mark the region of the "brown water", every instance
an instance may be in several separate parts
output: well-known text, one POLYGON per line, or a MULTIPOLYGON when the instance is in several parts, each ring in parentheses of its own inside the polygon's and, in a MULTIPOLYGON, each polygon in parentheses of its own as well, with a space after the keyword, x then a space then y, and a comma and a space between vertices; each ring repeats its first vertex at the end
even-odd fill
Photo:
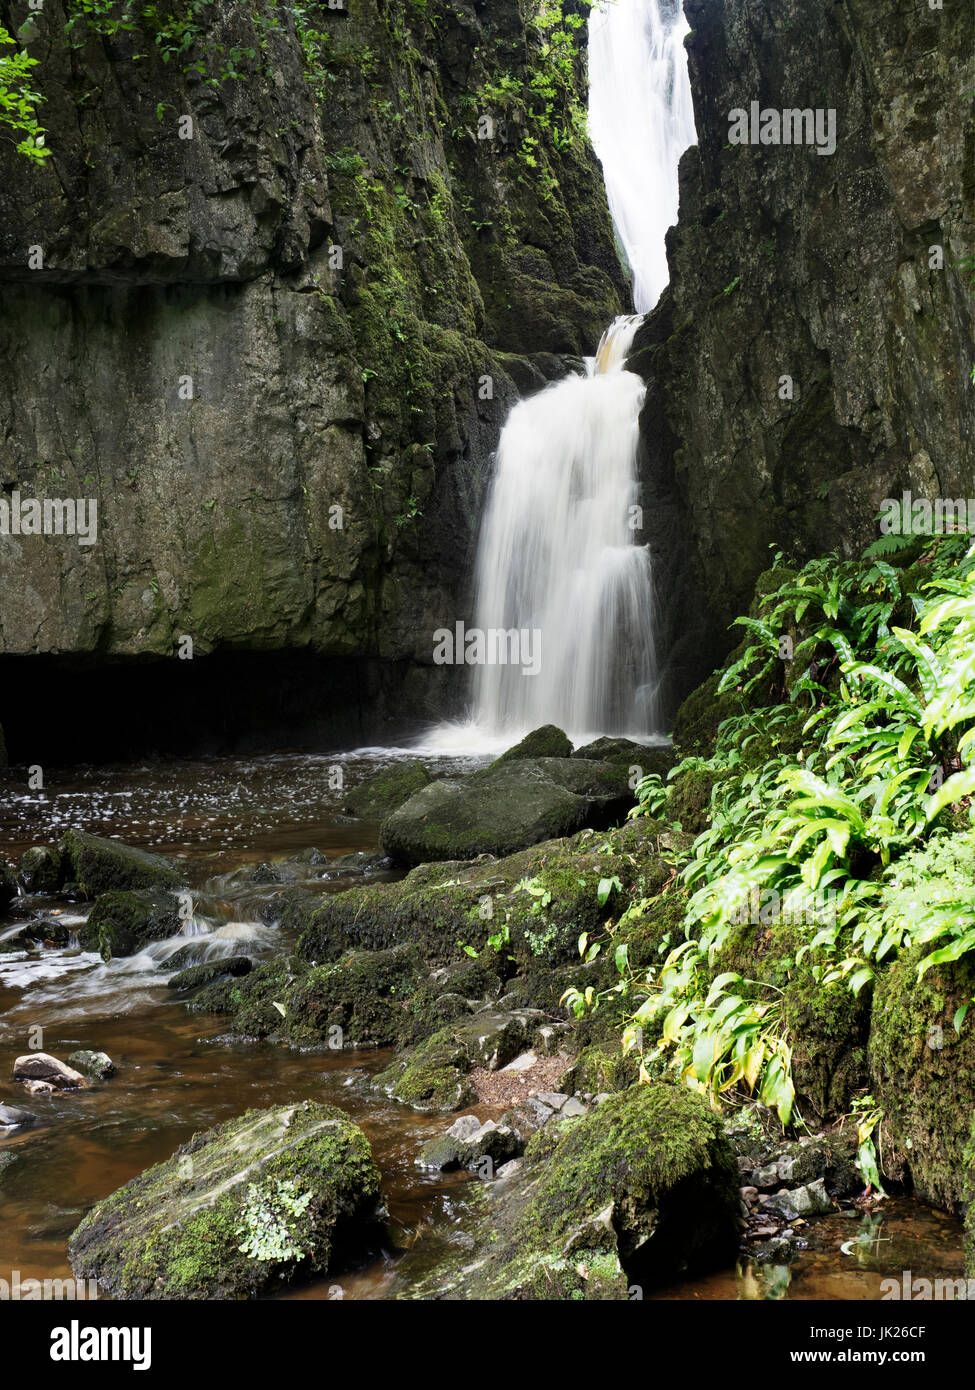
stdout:
MULTIPOLYGON (((68 1278, 67 1239, 90 1206, 186 1141, 193 1134, 253 1108, 312 1098, 341 1106, 364 1128, 381 1169, 390 1221, 388 1246, 366 1268, 296 1289, 288 1297, 382 1299, 404 1291, 450 1247, 465 1244, 476 1180, 465 1174, 427 1174, 414 1165, 420 1145, 450 1121, 416 1114, 369 1092, 367 1078, 385 1064, 388 1053, 298 1052, 221 1037, 219 1020, 191 1014, 167 990, 161 962, 184 938, 153 944, 142 956, 105 965, 93 955, 67 949, 0 954, 0 1098, 33 1110, 39 1122, 27 1131, 0 1131, 0 1147, 21 1159, 0 1175, 0 1277, 68 1278), (26 1096, 10 1078, 15 1056, 38 1046, 63 1058, 81 1046, 108 1051, 118 1072, 106 1085, 67 1095, 26 1096)), ((260 960, 289 947, 288 935, 263 919, 281 884, 253 882, 255 863, 286 859, 313 845, 327 856, 327 864, 285 867, 285 878, 316 892, 337 892, 363 880, 363 871, 335 864, 340 855, 376 849, 376 828, 341 815, 345 788, 393 759, 389 749, 311 757, 290 755, 46 772, 43 792, 12 784, 0 809, 0 852, 13 859, 32 843, 54 843, 70 824, 158 850, 179 859, 198 900, 197 945, 208 956, 243 952, 260 960)), ((868 1216, 836 1215, 811 1224, 803 1234, 809 1245, 790 1266, 742 1261, 737 1268, 659 1292, 664 1299, 807 1298, 877 1299, 882 1276, 909 1268, 918 1277, 951 1277, 962 1273, 960 1223, 913 1203, 897 1200, 868 1216)), ((0 942, 39 910, 51 916, 52 900, 21 898, 0 928, 0 942)), ((67 925, 80 921, 84 908, 63 901, 53 907, 67 925)), ((472 759, 439 760, 442 771, 469 769, 472 759)), ((495 1118, 499 1110, 484 1106, 476 1113, 495 1118)))

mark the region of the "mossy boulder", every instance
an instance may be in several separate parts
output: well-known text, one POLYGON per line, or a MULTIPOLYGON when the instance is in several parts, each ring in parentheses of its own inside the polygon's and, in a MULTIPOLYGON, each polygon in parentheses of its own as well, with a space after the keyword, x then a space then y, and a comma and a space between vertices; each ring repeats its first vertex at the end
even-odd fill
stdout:
MULTIPOLYGON (((490 937, 507 934, 506 950, 519 962, 541 962, 547 966, 578 960, 577 942, 581 931, 595 929, 633 903, 656 894, 672 874, 660 838, 673 839, 667 827, 646 817, 600 834, 587 830, 568 838, 554 840, 498 860, 420 865, 398 883, 366 885, 327 897, 298 943, 298 955, 313 960, 333 959, 349 948, 383 949, 395 944, 415 942, 431 962, 455 960, 464 945, 481 952, 490 937), (606 879, 609 884, 607 900, 599 902, 599 884, 606 879)), ((650 931, 651 916, 640 928, 650 931)))
POLYGON ((456 1040, 451 1028, 444 1028, 431 1036, 406 1058, 398 1058, 387 1068, 373 1078, 371 1087, 418 1111, 452 1112, 474 1104, 477 1098, 468 1078, 471 1063, 465 1047, 456 1040))
POLYGON ((378 822, 387 818, 390 814, 431 781, 431 775, 423 763, 417 760, 398 763, 375 774, 347 793, 344 806, 345 812, 363 819, 378 822))
POLYGON ((239 955, 215 959, 184 968, 170 977, 167 982, 168 988, 178 992, 186 992, 206 986, 224 978, 236 978, 249 974, 253 968, 253 963, 248 957, 239 955))
POLYGON ((44 846, 34 846, 25 851, 19 860, 18 873, 20 883, 26 893, 56 893, 63 881, 61 855, 57 849, 44 846))
POLYGON ((515 760, 546 757, 565 758, 572 756, 573 745, 564 732, 555 725, 545 725, 529 733, 519 742, 500 756, 493 765, 515 760))
POLYGON ((94 898, 111 890, 177 889, 182 881, 180 874, 168 859, 150 852, 78 830, 72 829, 67 832, 60 843, 59 849, 64 865, 64 879, 76 882, 86 897, 94 898))
POLYGON ((975 1026, 970 1012, 958 1035, 952 1023, 957 1009, 975 995, 975 965, 969 956, 950 966, 935 966, 918 979, 918 964, 924 953, 922 949, 900 957, 879 977, 874 994, 869 1041, 869 1057, 875 1097, 884 1110, 883 1133, 885 1157, 896 1175, 899 1167, 908 1169, 914 1190, 923 1200, 957 1213, 971 1197, 969 1187, 975 1100, 975 1026))
POLYGON ((485 1199, 486 1209, 474 1241, 478 1259, 466 1252, 411 1295, 473 1299, 626 1299, 633 1284, 645 1288, 732 1260, 737 1247, 740 1209, 738 1166, 719 1120, 702 1099, 674 1084, 662 1082, 634 1086, 608 1098, 586 1117, 551 1122, 529 1141, 525 1154, 526 1174, 485 1199))
POLYGON ((623 818, 634 800, 621 765, 576 759, 543 757, 501 761, 464 778, 444 779, 430 784, 397 809, 381 827, 382 846, 397 863, 412 865, 439 860, 473 859, 482 854, 504 856, 544 840, 570 834, 587 825, 605 828, 623 818))
POLYGON ((0 857, 0 913, 4 913, 17 895, 18 889, 17 878, 12 868, 4 858, 0 857))
POLYGON ((112 891, 104 893, 97 898, 78 934, 80 943, 85 949, 98 951, 106 962, 115 958, 135 955, 150 941, 169 938, 180 932, 182 925, 177 896, 165 891, 146 890, 142 891, 112 891))
POLYGON ((151 1168, 99 1203, 76 1229, 69 1243, 69 1256, 76 1278, 94 1278, 114 1299, 242 1299, 272 1291, 294 1278, 325 1275, 342 1261, 362 1254, 376 1237, 381 1178, 363 1132, 338 1108, 309 1102, 252 1111, 193 1138, 166 1161, 151 1168))
POLYGON ((226 981, 203 990, 192 1003, 196 1011, 230 1014, 233 1031, 250 1038, 268 1039, 293 1045, 366 1048, 387 1046, 413 1035, 411 1001, 424 975, 417 950, 410 944, 383 951, 351 951, 336 962, 315 966, 294 958, 261 965, 245 979, 226 981))
POLYGON ((676 761, 675 749, 669 744, 643 744, 626 738, 604 736, 576 750, 572 756, 581 759, 625 764, 628 769, 640 769, 634 776, 640 777, 655 773, 664 778, 676 761))

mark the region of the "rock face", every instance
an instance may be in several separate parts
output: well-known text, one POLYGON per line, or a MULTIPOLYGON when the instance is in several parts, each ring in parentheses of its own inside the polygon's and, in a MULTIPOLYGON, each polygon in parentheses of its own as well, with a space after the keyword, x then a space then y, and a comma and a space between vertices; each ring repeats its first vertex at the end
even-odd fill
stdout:
POLYGON ((633 800, 622 766, 565 757, 545 756, 501 760, 465 778, 442 779, 429 784, 398 808, 381 827, 381 845, 396 862, 413 865, 429 861, 474 858, 481 854, 506 855, 543 840, 569 835, 586 825, 604 828, 624 817, 633 800))
POLYGON ((910 488, 916 496, 975 497, 975 397, 970 388, 972 325, 970 273, 963 262, 973 249, 971 162, 964 125, 946 113, 969 109, 972 9, 963 3, 903 5, 899 0, 853 0, 838 7, 797 0, 685 0, 692 32, 687 41, 698 141, 680 163, 680 221, 668 239, 671 288, 638 334, 633 362, 649 379, 642 421, 644 494, 662 618, 661 648, 671 656, 671 693, 684 694, 734 641, 726 627, 747 605, 772 544, 805 556, 834 548, 847 557, 878 535, 875 517, 882 500, 910 488), (765 108, 835 109, 836 153, 822 156, 809 146, 729 145, 729 112, 756 100, 765 108))
MULTIPOLYGON (((552 354, 589 352, 621 304, 622 283, 597 163, 583 136, 561 139, 585 90, 582 59, 545 100, 536 94, 549 34, 527 20, 520 0, 364 1, 342 9, 271 4, 255 19, 244 9, 202 6, 186 31, 191 48, 171 56, 152 30, 104 34, 91 8, 66 36, 64 0, 50 0, 24 30, 53 158, 36 168, 5 143, 0 154, 0 370, 8 442, 3 481, 26 497, 94 497, 98 503, 98 544, 11 538, 0 557, 4 609, 0 653, 174 658, 181 636, 192 636, 197 661, 210 652, 286 650, 381 664, 405 708, 457 671, 432 666, 433 631, 466 611, 473 544, 491 454, 517 386, 530 390, 565 368, 552 354), (28 268, 29 247, 41 247, 43 268, 28 268), (231 52, 240 78, 224 78, 231 52), (495 138, 477 138, 483 116, 495 138)), ((4 0, 0 20, 11 33, 23 29, 23 14, 4 0)), ((6 731, 20 750, 27 746, 15 720, 6 731)))
POLYGON ((76 1277, 94 1278, 115 1299, 235 1299, 253 1297, 300 1273, 308 1277, 327 1273, 340 1258, 361 1254, 376 1235, 380 1179, 365 1136, 339 1109, 308 1102, 251 1112, 195 1137, 168 1160, 144 1172, 96 1206, 70 1238, 69 1255, 76 1277))

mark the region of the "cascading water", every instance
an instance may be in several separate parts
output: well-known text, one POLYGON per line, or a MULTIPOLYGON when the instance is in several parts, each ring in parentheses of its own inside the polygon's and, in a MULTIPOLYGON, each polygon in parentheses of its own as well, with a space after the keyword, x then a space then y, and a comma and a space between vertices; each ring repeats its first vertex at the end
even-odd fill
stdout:
POLYGON ((677 166, 682 153, 696 138, 684 38, 691 31, 678 0, 610 0, 594 9, 589 24, 589 135, 603 168, 610 211, 633 274, 634 305, 641 314, 651 310, 669 280, 664 241, 667 229, 678 220, 677 166))
POLYGON ((537 674, 530 675, 517 665, 483 664, 475 669, 475 704, 479 723, 490 731, 516 733, 552 721, 578 736, 611 731, 643 733, 653 729, 655 684, 650 573, 646 547, 634 545, 633 523, 639 521, 636 458, 639 413, 646 392, 642 379, 622 367, 640 318, 617 319, 607 331, 584 376, 572 376, 514 407, 505 425, 497 453, 494 481, 477 562, 477 623, 480 630, 515 629, 538 633, 540 648, 537 674))
MULTIPOLYGON (((534 661, 477 664, 474 679, 474 721, 478 742, 502 744, 541 724, 556 723, 576 739, 608 733, 644 736, 659 732, 649 552, 639 541, 638 420, 646 391, 642 380, 624 367, 640 316, 617 319, 606 332, 584 376, 571 376, 514 407, 502 431, 479 547, 476 577, 476 630, 533 638, 534 661)), ((668 280, 664 235, 678 215, 678 158, 695 137, 683 38, 689 31, 678 0, 604 0, 590 15, 590 133, 603 165, 611 213, 633 274, 634 302, 641 314, 652 307, 668 280)))

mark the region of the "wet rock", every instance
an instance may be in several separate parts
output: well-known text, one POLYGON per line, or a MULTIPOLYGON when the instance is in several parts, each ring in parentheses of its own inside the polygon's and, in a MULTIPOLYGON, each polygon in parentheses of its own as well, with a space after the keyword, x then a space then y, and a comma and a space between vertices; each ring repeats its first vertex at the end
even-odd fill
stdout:
POLYGON ((9 1170, 19 1159, 19 1155, 9 1151, 0 1151, 0 1182, 2 1182, 9 1170))
POLYGON ((48 918, 37 918, 30 922, 18 935, 18 939, 24 946, 31 946, 35 944, 53 947, 61 947, 68 944, 71 934, 66 926, 56 920, 48 918))
POLYGON ((531 1016, 526 1013, 504 1013, 491 1010, 480 1010, 468 1020, 461 1020, 452 1026, 452 1036, 463 1047, 472 1066, 480 1066, 492 1071, 499 1070, 518 1056, 530 1033, 531 1016))
POLYGON ((462 1116, 447 1132, 424 1145, 417 1161, 418 1166, 429 1169, 444 1171, 466 1167, 484 1170, 486 1176, 493 1176, 498 1167, 521 1153, 524 1145, 522 1137, 503 1121, 499 1124, 489 1120, 483 1123, 473 1116, 462 1116))
POLYGON ((69 1064, 93 1080, 106 1080, 114 1074, 116 1069, 113 1060, 103 1051, 82 1049, 70 1055, 68 1059, 69 1064))
POLYGON ((15 1060, 13 1073, 15 1079, 27 1082, 38 1082, 57 1090, 87 1087, 87 1080, 80 1072, 46 1052, 35 1052, 20 1056, 15 1060))
POLYGON ((262 862, 253 870, 250 876, 250 882, 258 884, 278 883, 282 881, 282 877, 275 867, 266 862, 262 862))
POLYGON ((194 1137, 168 1160, 144 1172, 95 1207, 70 1238, 69 1256, 76 1277, 94 1278, 116 1299, 237 1299, 277 1289, 297 1275, 307 1278, 327 1274, 336 1249, 346 1257, 363 1254, 378 1234, 376 1221, 380 1200, 380 1177, 364 1134, 339 1109, 309 1102, 251 1112, 194 1137))
POLYGON ((106 962, 115 958, 135 955, 150 941, 169 938, 178 934, 183 926, 177 896, 164 890, 142 890, 138 891, 109 891, 97 898, 85 922, 79 930, 79 941, 85 949, 98 951, 106 962))
POLYGON ((157 970, 168 973, 185 969, 191 966, 205 963, 207 955, 212 945, 210 940, 206 935, 196 938, 191 938, 185 945, 178 948, 157 965, 157 970))
POLYGON ((26 893, 53 893, 57 892, 63 880, 61 856, 57 849, 43 846, 36 846, 28 849, 21 857, 18 868, 20 883, 26 893))
POLYGON ((253 970, 253 962, 245 956, 238 955, 220 958, 185 968, 172 976, 167 982, 167 987, 172 990, 182 992, 201 988, 222 979, 243 977, 253 970))
POLYGON ((408 762, 398 763, 375 774, 347 792, 344 808, 349 814, 370 821, 383 821, 417 792, 433 780, 428 770, 422 762, 413 760, 408 762))
POLYGON ((413 865, 433 861, 473 858, 485 853, 501 857, 550 838, 568 835, 587 825, 605 828, 624 817, 633 800, 624 769, 616 765, 569 758, 542 757, 501 762, 463 778, 442 779, 428 785, 397 809, 382 826, 381 845, 396 862, 413 865))
POLYGON ((86 897, 94 898, 111 890, 177 889, 182 881, 181 875, 169 860, 159 855, 112 840, 73 829, 67 832, 60 843, 59 850, 63 860, 64 876, 77 882, 86 897))
POLYGON ((27 1109, 6 1103, 0 1103, 0 1127, 6 1128, 23 1127, 28 1127, 36 1123, 36 1116, 27 1109))
POLYGON ((566 734, 555 725, 545 725, 529 733, 516 745, 509 749, 498 758, 493 765, 516 760, 540 758, 567 758, 573 755, 573 746, 566 734))

